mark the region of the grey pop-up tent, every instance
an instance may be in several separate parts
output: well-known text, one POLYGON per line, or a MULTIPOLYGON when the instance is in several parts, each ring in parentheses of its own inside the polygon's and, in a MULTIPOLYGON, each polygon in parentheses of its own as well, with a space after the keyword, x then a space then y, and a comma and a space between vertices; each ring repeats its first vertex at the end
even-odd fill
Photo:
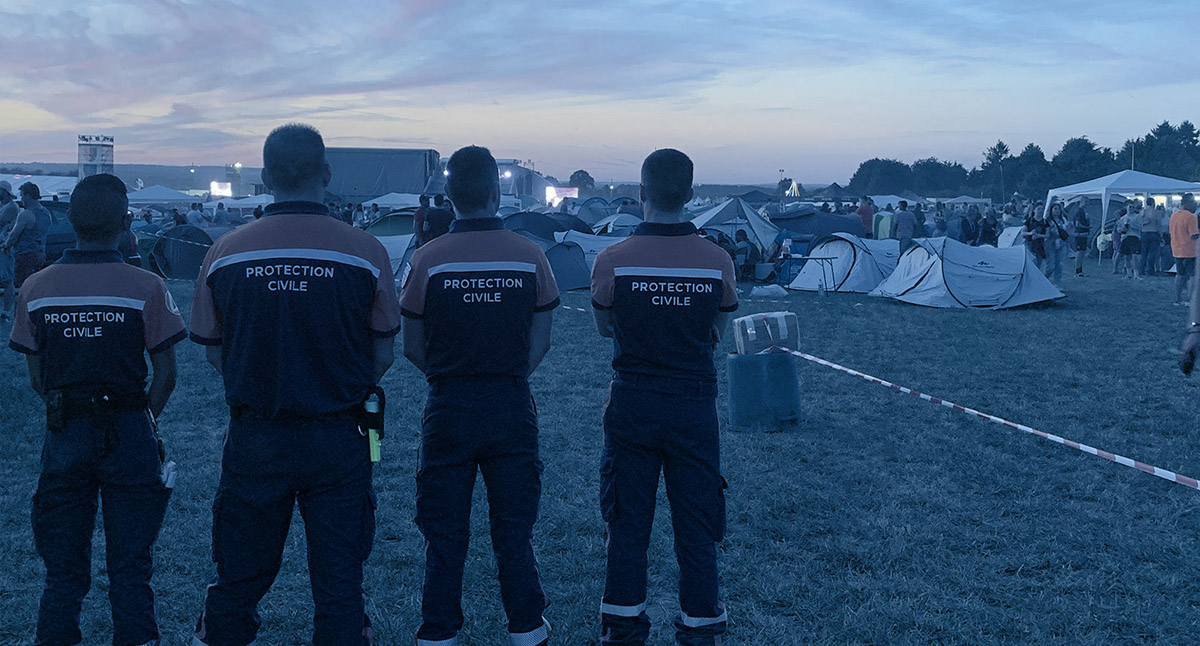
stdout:
POLYGON ((819 291, 823 285, 825 290, 833 292, 869 293, 895 271, 899 257, 899 241, 894 239, 872 240, 844 233, 837 233, 817 241, 809 252, 811 257, 831 259, 826 261, 813 260, 807 261, 787 288, 802 291, 819 291))
POLYGON ((971 247, 948 237, 929 239, 920 239, 902 255, 894 272, 869 294, 891 298, 912 304, 944 308, 1003 309, 1063 298, 1063 294, 1037 269, 1030 254, 1022 247, 971 247))

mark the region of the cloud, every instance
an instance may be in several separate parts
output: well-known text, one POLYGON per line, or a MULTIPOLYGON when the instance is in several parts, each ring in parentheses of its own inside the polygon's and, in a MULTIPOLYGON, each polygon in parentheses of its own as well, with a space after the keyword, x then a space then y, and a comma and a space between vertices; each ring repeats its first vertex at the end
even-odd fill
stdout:
POLYGON ((624 165, 640 157, 648 131, 673 141, 736 131, 749 146, 775 154, 778 136, 794 136, 793 148, 863 132, 901 142, 927 138, 923 150, 943 142, 956 151, 970 139, 1025 136, 992 132, 969 121, 995 122, 994 112, 979 99, 1014 104, 1010 111, 1047 128, 1062 128, 1053 110, 1072 109, 1081 129, 1117 129, 1120 116, 1089 113, 1086 102, 1113 88, 1163 88, 1200 80, 1200 71, 1176 50, 1200 14, 1194 0, 1160 0, 1152 17, 1139 5, 1111 0, 839 0, 717 0, 688 4, 658 0, 562 0, 552 3, 499 3, 492 0, 359 0, 334 4, 313 0, 90 0, 6 0, 0 8, 3 101, 20 103, 19 119, 0 119, 0 139, 8 155, 43 149, 36 136, 62 138, 63 130, 116 132, 133 150, 220 155, 220 160, 248 154, 269 127, 281 121, 310 120, 355 142, 408 142, 446 147, 479 134, 479 126, 500 127, 495 138, 535 150, 555 146, 556 159, 568 134, 580 147, 579 158, 624 165), (821 128, 779 127, 774 121, 800 118, 821 128), (738 115, 760 113, 760 123, 738 115))

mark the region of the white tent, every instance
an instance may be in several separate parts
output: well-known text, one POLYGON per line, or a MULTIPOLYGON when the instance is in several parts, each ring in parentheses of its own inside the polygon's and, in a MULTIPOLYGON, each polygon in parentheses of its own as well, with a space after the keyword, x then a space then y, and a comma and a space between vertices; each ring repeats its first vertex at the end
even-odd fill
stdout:
POLYGON ((899 204, 902 200, 906 202, 911 206, 917 203, 916 201, 897 195, 872 195, 868 196, 875 205, 877 211, 881 210, 889 204, 891 204, 895 210, 899 210, 899 204))
POLYGON ((819 241, 809 252, 809 256, 815 258, 832 258, 828 261, 808 260, 794 280, 788 285, 789 289, 804 291, 818 291, 822 284, 826 290, 834 292, 867 293, 874 289, 895 270, 899 256, 899 241, 894 239, 872 240, 844 233, 836 233, 819 241))
MULTIPOLYGON (((1191 192, 1200 194, 1200 183, 1188 182, 1131 170, 1126 170, 1089 181, 1050 190, 1047 195, 1045 208, 1048 210, 1053 201, 1066 202, 1074 198, 1083 197, 1100 200, 1102 205, 1101 224, 1107 223, 1110 200, 1116 195, 1174 195, 1191 192)), ((1099 233, 1098 228, 1093 226, 1094 233, 1099 233)))
POLYGON ((43 199, 51 199, 51 196, 57 195, 61 197, 66 197, 70 195, 78 181, 77 176, 52 176, 44 175, 0 174, 0 180, 8 181, 12 185, 14 193, 18 192, 20 185, 30 182, 37 186, 43 199))
POLYGON ((562 232, 554 232, 556 242, 572 242, 580 246, 584 253, 586 264, 591 269, 598 253, 604 249, 625 239, 618 236, 606 236, 590 235, 572 230, 562 232))
POLYGON ((188 204, 200 201, 190 195, 159 185, 155 185, 128 194, 128 200, 130 204, 188 204))
POLYGON ((625 213, 618 213, 604 218, 600 220, 592 227, 594 232, 599 235, 624 234, 628 235, 638 226, 643 223, 642 219, 634 215, 625 213))
POLYGON ((962 194, 961 196, 945 201, 944 204, 955 205, 975 205, 979 206, 992 204, 992 200, 985 198, 976 198, 962 194))
POLYGON ((419 206, 419 201, 420 195, 416 194, 402 193, 397 193, 393 192, 370 200, 366 200, 362 203, 368 206, 376 204, 382 209, 396 209, 419 206))
POLYGON ((871 296, 883 296, 913 304, 942 308, 1003 309, 1063 298, 1063 294, 1037 269, 1030 254, 1022 247, 994 248, 989 246, 973 247, 945 237, 916 240, 916 244, 902 255, 895 271, 872 292, 871 296))
POLYGON ((750 241, 758 246, 763 258, 767 258, 780 230, 743 200, 739 198, 733 198, 696 216, 691 222, 698 228, 714 229, 724 233, 734 240, 736 230, 745 231, 750 241))
POLYGON ((1025 241, 1023 236, 1024 230, 1024 226, 1010 226, 1004 228, 998 237, 997 246, 1001 248, 1014 247, 1019 247, 1024 246, 1025 241))

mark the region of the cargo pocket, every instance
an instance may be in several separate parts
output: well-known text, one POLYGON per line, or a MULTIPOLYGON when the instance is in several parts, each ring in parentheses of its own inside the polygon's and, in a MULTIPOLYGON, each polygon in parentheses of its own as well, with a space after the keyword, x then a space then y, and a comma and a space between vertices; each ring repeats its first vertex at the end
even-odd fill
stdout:
POLYGON ((616 499, 616 490, 613 457, 605 454, 600 469, 600 504, 601 516, 605 523, 611 523, 615 517, 616 499))

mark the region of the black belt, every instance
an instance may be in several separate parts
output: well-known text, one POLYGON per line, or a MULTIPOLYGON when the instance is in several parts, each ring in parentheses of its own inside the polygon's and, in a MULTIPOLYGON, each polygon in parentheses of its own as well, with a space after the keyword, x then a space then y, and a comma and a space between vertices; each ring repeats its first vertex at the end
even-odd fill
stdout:
POLYGON ((329 413, 317 415, 303 415, 284 412, 273 414, 263 414, 248 406, 240 405, 230 406, 230 416, 232 420, 243 419, 301 422, 330 421, 344 419, 356 419, 359 406, 329 413))
POLYGON ((148 401, 146 394, 141 391, 126 393, 115 393, 103 391, 95 391, 79 392, 63 391, 62 398, 62 411, 64 419, 92 418, 114 413, 139 411, 147 409, 148 401))

